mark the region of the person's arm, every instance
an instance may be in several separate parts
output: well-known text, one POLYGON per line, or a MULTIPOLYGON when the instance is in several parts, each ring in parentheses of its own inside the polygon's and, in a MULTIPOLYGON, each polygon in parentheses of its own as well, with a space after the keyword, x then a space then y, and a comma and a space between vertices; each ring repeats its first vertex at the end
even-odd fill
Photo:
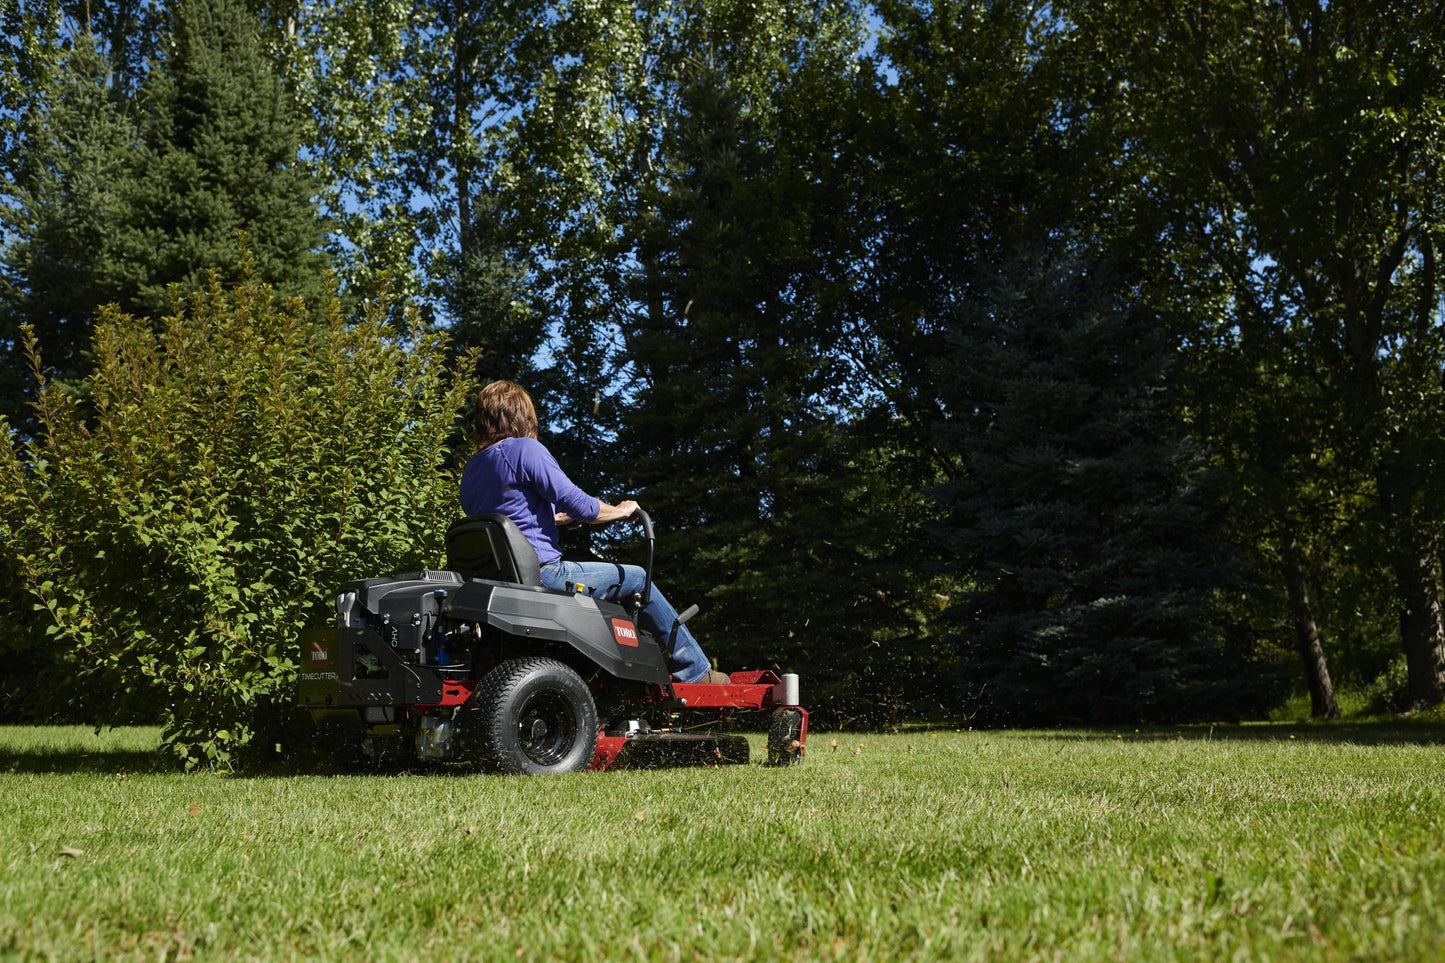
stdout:
MULTIPOLYGON (((568 478, 546 447, 534 439, 523 439, 517 450, 517 462, 519 473, 544 498, 554 507, 554 517, 566 515, 569 520, 590 521, 600 512, 601 501, 583 491, 568 478)), ((557 525, 566 524, 557 518, 557 525)))
POLYGON ((639 509, 638 502, 631 500, 625 500, 614 506, 598 499, 599 509, 596 517, 585 522, 575 520, 565 512, 555 512, 555 520, 560 527, 575 524, 603 524, 632 517, 639 509))

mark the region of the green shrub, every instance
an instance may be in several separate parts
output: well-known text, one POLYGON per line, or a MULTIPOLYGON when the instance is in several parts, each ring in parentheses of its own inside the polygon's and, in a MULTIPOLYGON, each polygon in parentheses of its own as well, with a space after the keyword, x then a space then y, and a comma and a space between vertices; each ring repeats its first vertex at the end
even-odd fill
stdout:
POLYGON ((1363 694, 1365 701, 1364 712, 1373 715, 1402 712, 1408 707, 1410 699, 1408 671, 1405 656, 1401 653, 1391 661, 1377 677, 1364 687, 1363 694))
POLYGON ((0 531, 11 547, 21 584, 39 612, 57 664, 97 724, 158 719, 168 744, 187 764, 228 768, 274 747, 284 724, 295 674, 297 631, 326 618, 338 582, 439 563, 445 525, 457 512, 456 476, 445 467, 458 413, 472 389, 473 358, 452 365, 445 337, 414 324, 402 335, 386 325, 386 305, 372 303, 359 323, 344 323, 334 297, 319 325, 300 301, 280 302, 268 286, 250 280, 226 292, 213 277, 209 288, 178 304, 174 315, 156 323, 104 311, 93 338, 94 370, 77 392, 45 381, 33 337, 28 341, 38 383, 36 438, 20 439, 7 426, 0 450, 0 531))

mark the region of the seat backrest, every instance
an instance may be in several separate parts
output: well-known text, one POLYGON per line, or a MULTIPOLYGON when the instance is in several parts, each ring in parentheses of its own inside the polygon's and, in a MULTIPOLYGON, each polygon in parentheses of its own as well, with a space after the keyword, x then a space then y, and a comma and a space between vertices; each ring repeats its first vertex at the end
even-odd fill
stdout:
POLYGON ((535 551, 515 523, 503 513, 490 513, 458 520, 451 525, 446 533, 447 567, 468 579, 477 578, 535 586, 541 586, 539 564, 535 551))

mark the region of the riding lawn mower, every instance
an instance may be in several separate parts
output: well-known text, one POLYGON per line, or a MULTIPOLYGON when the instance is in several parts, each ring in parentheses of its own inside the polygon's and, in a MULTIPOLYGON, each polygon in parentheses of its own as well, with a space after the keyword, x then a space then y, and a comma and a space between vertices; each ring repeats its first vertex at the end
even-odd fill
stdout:
POLYGON ((770 712, 766 753, 771 766, 802 762, 809 714, 799 703, 798 676, 764 671, 734 672, 726 684, 672 682, 666 664, 680 626, 698 611, 694 605, 680 615, 667 638, 655 638, 637 625, 637 613, 650 599, 655 541, 650 517, 638 511, 647 546, 646 585, 641 594, 614 602, 542 587, 536 552, 506 515, 491 514, 458 520, 446 532, 447 570, 413 572, 345 583, 336 596, 336 625, 304 633, 297 696, 316 724, 318 738, 343 766, 463 762, 501 773, 534 774, 672 765, 723 765, 749 762, 748 738, 723 727, 737 712, 770 712))

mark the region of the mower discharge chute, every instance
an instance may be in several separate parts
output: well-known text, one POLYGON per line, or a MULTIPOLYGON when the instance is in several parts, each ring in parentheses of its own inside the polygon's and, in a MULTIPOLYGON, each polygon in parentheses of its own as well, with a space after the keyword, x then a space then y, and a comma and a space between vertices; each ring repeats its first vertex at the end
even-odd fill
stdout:
MULTIPOLYGON (((665 660, 674 638, 656 639, 638 627, 635 616, 650 592, 654 540, 650 518, 639 511, 648 546, 648 589, 621 604, 542 587, 535 552, 506 515, 492 514, 460 520, 447 531, 448 570, 416 572, 346 583, 337 594, 336 626, 312 630, 303 635, 298 697, 316 724, 318 736, 343 765, 412 761, 468 761, 494 771, 525 774, 662 765, 747 763, 750 749, 745 736, 706 729, 740 710, 769 711, 768 762, 777 765, 801 762, 807 735, 807 712, 798 703, 798 676, 764 671, 735 672, 726 685, 671 682, 665 660)), ((694 606, 678 618, 679 625, 697 611, 694 606)))

